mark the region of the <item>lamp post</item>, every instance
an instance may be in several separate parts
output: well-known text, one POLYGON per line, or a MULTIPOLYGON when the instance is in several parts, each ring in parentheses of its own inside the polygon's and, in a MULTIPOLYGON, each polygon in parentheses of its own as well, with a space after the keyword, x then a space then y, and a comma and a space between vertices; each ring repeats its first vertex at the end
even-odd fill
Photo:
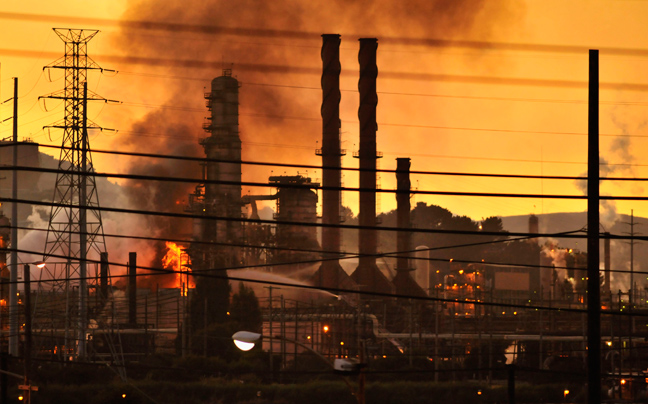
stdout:
MULTIPOLYGON (((280 336, 266 336, 261 334, 248 331, 238 331, 232 335, 233 343, 240 349, 244 351, 250 351, 261 338, 272 339, 289 342, 297 345, 305 349, 314 354, 335 371, 343 376, 346 374, 352 374, 362 372, 363 364, 346 359, 336 359, 332 362, 321 354, 307 345, 291 339, 280 336)), ((358 391, 356 391, 346 378, 343 379, 358 402, 358 404, 365 404, 364 396, 364 384, 360 383, 358 391)))

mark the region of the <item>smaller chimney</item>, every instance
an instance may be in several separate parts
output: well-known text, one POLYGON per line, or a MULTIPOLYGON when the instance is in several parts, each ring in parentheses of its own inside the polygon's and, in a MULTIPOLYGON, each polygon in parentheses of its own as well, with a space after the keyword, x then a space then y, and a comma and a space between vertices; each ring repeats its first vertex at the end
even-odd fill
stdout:
POLYGON ((537 216, 533 214, 529 217, 528 232, 534 234, 538 234, 539 232, 539 220, 537 216))
POLYGON ((100 255, 100 298, 103 303, 108 295, 108 274, 109 270, 108 259, 108 252, 101 252, 100 255))
POLYGON ((130 252, 129 254, 128 271, 127 275, 128 281, 128 321, 131 326, 135 326, 137 322, 136 314, 136 303, 137 289, 136 282, 137 270, 136 272, 137 264, 137 252, 130 252))
POLYGON ((397 182, 396 201, 397 199, 397 226, 399 230, 397 233, 397 256, 396 275, 393 280, 394 285, 398 294, 418 296, 423 297, 428 295, 412 277, 410 273, 413 269, 411 266, 411 215, 410 194, 411 190, 410 171, 410 158, 397 158, 396 178, 397 182))
POLYGON ((610 286, 611 255, 610 248, 610 233, 605 231, 604 236, 604 294, 603 299, 609 298, 611 289, 610 286))
POLYGON ((410 203, 410 194, 411 184, 409 175, 410 167, 410 158, 397 158, 396 178, 397 184, 397 190, 396 194, 397 204, 397 226, 399 230, 397 233, 397 249, 398 253, 397 264, 397 271, 404 271, 407 273, 410 269, 411 232, 409 230, 411 226, 410 217, 411 206, 410 203), (408 229, 407 231, 402 229, 408 229))

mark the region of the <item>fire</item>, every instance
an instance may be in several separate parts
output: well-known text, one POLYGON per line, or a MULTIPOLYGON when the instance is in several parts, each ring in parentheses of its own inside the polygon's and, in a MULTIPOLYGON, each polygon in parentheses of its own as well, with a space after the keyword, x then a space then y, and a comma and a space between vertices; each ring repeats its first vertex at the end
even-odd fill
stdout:
POLYGON ((188 288, 195 288, 195 283, 192 277, 190 277, 191 267, 190 269, 191 261, 189 255, 186 253, 184 248, 176 243, 167 241, 166 244, 167 252, 162 260, 162 264, 165 269, 173 269, 176 273, 175 286, 173 287, 182 289, 182 295, 187 296, 188 288))

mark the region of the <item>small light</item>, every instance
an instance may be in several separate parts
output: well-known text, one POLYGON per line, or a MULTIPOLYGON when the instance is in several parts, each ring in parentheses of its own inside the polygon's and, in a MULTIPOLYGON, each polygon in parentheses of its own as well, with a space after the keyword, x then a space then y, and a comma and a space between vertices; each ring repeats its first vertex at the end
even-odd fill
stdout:
POLYGON ((607 341, 606 343, 608 347, 611 347, 612 345, 612 341, 607 341))
POLYGON ((23 401, 24 397, 21 395, 19 395, 18 398, 19 401, 23 401))
POLYGON ((343 346, 344 344, 344 342, 342 341, 340 341, 340 345, 343 346))
POLYGON ((226 314, 229 316, 230 314, 229 310, 226 314))
POLYGON ((563 393, 564 394, 564 398, 565 397, 571 392, 567 389, 565 389, 563 393))
POLYGON ((311 340, 311 336, 310 335, 306 337, 308 340, 311 340))
POLYGON ((512 314, 517 315, 517 312, 516 311, 512 314))
POLYGON ((459 274, 463 274, 464 272, 464 271, 462 268, 460 271, 459 269, 459 274))
POLYGON ((323 332, 326 333, 329 331, 329 327, 328 325, 324 325, 323 328, 323 332))
POLYGON ((480 390, 478 390, 477 393, 477 395, 482 395, 482 391, 480 390))
POLYGON ((621 379, 620 383, 623 385, 627 384, 626 383, 626 380, 625 379, 621 379))
POLYGON ((126 398, 126 394, 124 394, 126 393, 122 394, 122 398, 126 398))

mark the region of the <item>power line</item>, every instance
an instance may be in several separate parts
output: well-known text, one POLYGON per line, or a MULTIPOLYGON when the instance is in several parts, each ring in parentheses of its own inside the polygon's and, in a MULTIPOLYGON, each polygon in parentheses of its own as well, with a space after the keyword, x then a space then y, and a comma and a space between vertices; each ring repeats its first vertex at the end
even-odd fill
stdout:
MULTIPOLYGON (((462 131, 477 132, 509 133, 516 134, 531 134, 581 136, 587 136, 587 133, 575 132, 543 131, 522 130, 514 129, 478 128, 450 126, 431 125, 378 122, 379 126, 403 127, 425 129, 456 130, 462 131)), ((126 102, 122 104, 138 106, 149 108, 157 108, 173 110, 204 113, 206 111, 201 108, 183 107, 170 105, 159 105, 142 103, 126 102)), ((251 113, 240 113, 239 116, 249 116, 258 118, 277 119, 286 120, 284 119, 307 121, 320 122, 321 118, 312 118, 292 116, 274 115, 251 113)), ((604 137, 648 138, 648 135, 616 134, 610 134, 600 133, 599 136, 604 137)), ((342 120, 341 123, 354 124, 358 121, 348 121, 342 120)))
MULTIPOLYGON (((427 296, 426 297, 394 293, 384 293, 371 291, 340 288, 333 288, 270 280, 243 278, 230 275, 219 275, 219 272, 228 271, 235 271, 239 269, 245 269, 248 267, 243 266, 220 268, 214 268, 193 272, 185 270, 183 271, 176 271, 164 268, 143 266, 138 265, 137 269, 152 271, 152 274, 142 274, 142 276, 147 275, 174 275, 179 273, 196 277, 202 277, 214 279, 222 279, 279 286, 331 292, 347 294, 364 295, 378 297, 386 297, 402 299, 410 299, 422 301, 469 304, 500 307, 533 309, 554 311, 577 312, 581 313, 587 311, 584 309, 553 307, 549 306, 527 305, 516 304, 500 302, 490 302, 474 299, 450 299, 427 296)), ((53 279, 50 281, 77 281, 81 279, 80 277, 68 277, 53 279)), ((27 250, 18 250, 19 253, 38 254, 38 252, 27 250)), ((128 267, 128 265, 111 262, 109 266, 128 267)), ((124 275, 111 275, 111 278, 126 278, 130 275, 126 274, 124 275)), ((54 258, 68 259, 63 255, 53 255, 54 258)), ((85 260, 89 262, 99 262, 89 259, 85 260)), ((83 279, 96 279, 87 277, 83 279)), ((48 281, 39 281, 43 283, 48 281)))
MULTIPOLYGON (((215 35, 230 35, 251 37, 320 40, 321 33, 299 30, 236 27, 216 25, 204 25, 159 21, 115 20, 111 19, 39 14, 0 12, 0 19, 48 22, 81 23, 145 30, 169 31, 175 33, 182 32, 215 35)), ((392 45, 423 46, 433 48, 443 48, 454 47, 478 50, 483 52, 489 50, 528 51, 547 53, 586 54, 590 47, 586 46, 505 42, 462 40, 449 40, 436 38, 389 36, 380 37, 381 44, 392 45)), ((648 49, 641 48, 599 47, 600 53, 617 56, 631 56, 648 57, 648 49)), ((367 37, 362 33, 345 33, 344 37, 367 37)))
MULTIPOLYGON (((472 235, 495 236, 503 236, 502 232, 451 230, 427 229, 413 227, 405 229, 392 227, 350 225, 344 225, 317 223, 285 221, 239 218, 216 216, 208 215, 165 212, 120 208, 101 206, 97 210, 106 212, 134 214, 164 217, 211 220, 252 223, 257 224, 269 224, 312 227, 325 227, 355 229, 369 229, 377 231, 409 231, 415 233, 430 233, 449 234, 472 235)), ((575 238, 582 238, 585 236, 579 236, 571 234, 559 233, 536 233, 538 234, 527 233, 507 232, 506 235, 516 236, 552 237, 575 238)), ((4 202, 35 205, 42 206, 51 206, 62 205, 70 207, 70 205, 32 200, 5 198, 0 197, 0 202, 4 202)))
MULTIPOLYGON (((588 102, 584 100, 564 99, 531 98, 511 97, 487 96, 453 95, 447 94, 419 93, 402 92, 380 91, 376 93, 380 95, 390 95, 439 98, 495 101, 518 102, 546 103, 569 104, 574 104, 583 105, 588 102)), ((121 70, 119 74, 148 77, 207 82, 211 80, 210 78, 201 78, 193 76, 183 76, 130 72, 121 70)), ((295 89, 314 90, 321 91, 320 87, 299 86, 295 85, 280 84, 239 81, 240 85, 249 86, 272 87, 280 88, 295 89)), ((648 106, 648 102, 636 101, 601 101, 600 104, 605 105, 648 106)), ((345 92, 357 93, 357 89, 340 89, 340 91, 345 92)), ((173 109, 182 107, 164 106, 158 106, 173 109)), ((153 106, 155 105, 140 103, 141 106, 153 106)), ((198 108, 190 108, 189 111, 198 111, 198 108)), ((135 103, 124 103, 127 104, 137 104, 135 103)), ((203 112, 204 108, 199 110, 203 112)))
MULTIPOLYGON (((265 183, 238 181, 204 180, 192 178, 170 177, 157 177, 144 175, 128 174, 104 173, 90 173, 89 175, 96 177, 162 181, 167 182, 216 184, 234 185, 255 187, 317 189, 322 191, 331 188, 318 185, 280 184, 265 183)), ((429 195, 452 196, 509 198, 540 199, 586 200, 587 196, 583 195, 511 193, 470 192, 411 190, 409 194, 416 195, 429 195)), ((339 191, 373 192, 388 193, 396 193, 400 191, 394 189, 368 189, 348 187, 335 187, 334 190, 339 191)), ((10 171, 16 169, 20 171, 26 171, 56 173, 60 170, 46 169, 42 169, 34 167, 0 167, 0 171, 10 171)), ((606 200, 618 200, 647 201, 648 197, 602 195, 599 199, 606 200)), ((38 204, 36 201, 20 200, 15 201, 19 203, 38 204)), ((0 198, 0 202, 14 202, 9 198, 0 198)), ((117 208, 107 208, 103 207, 100 209, 110 211, 117 208)), ((56 203, 47 205, 57 207, 56 203)), ((72 205, 61 205, 61 207, 67 207, 72 205)), ((149 212, 149 214, 154 214, 154 212, 149 212)))
MULTIPOLYGON (((381 78, 414 81, 494 85, 526 86, 533 87, 554 87, 580 89, 585 90, 588 82, 575 80, 502 77, 428 73, 418 73, 398 71, 381 71, 381 78)), ((222 61, 215 61, 192 59, 168 59, 156 57, 108 55, 97 55, 96 58, 118 64, 174 67, 179 68, 204 69, 222 68, 222 61)), ((314 67, 300 67, 289 65, 250 63, 237 63, 237 71, 260 72, 267 74, 286 74, 317 75, 321 74, 321 69, 314 67)), ((600 90, 622 90, 643 92, 648 90, 648 84, 615 82, 600 82, 600 90)), ((27 50, 7 49, 0 49, 0 55, 19 57, 56 56, 54 52, 44 53, 27 50)), ((344 76, 357 74, 354 70, 343 69, 341 73, 344 76)))
MULTIPOLYGON (((181 156, 164 154, 157 154, 108 150, 91 150, 95 153, 137 157, 168 159, 186 161, 191 161, 203 163, 207 162, 241 164, 242 165, 252 165, 306 169, 326 169, 329 167, 318 165, 295 164, 276 162, 265 162, 245 160, 236 161, 198 157, 181 156)), ((579 176, 556 176, 538 175, 473 173, 417 170, 411 170, 409 174, 422 175, 436 175, 481 177, 506 178, 531 179, 576 180, 587 180, 587 177, 579 176)), ((601 177, 600 180, 617 181, 648 181, 648 178, 636 177, 618 177, 601 177)), ((28 171, 55 172, 57 170, 34 167, 18 167, 19 170, 28 171)), ((376 169, 375 172, 380 173, 395 173, 397 170, 383 169, 376 169)), ((341 169, 345 171, 362 171, 362 169, 353 167, 342 167, 341 169)), ((198 179, 188 179, 176 178, 180 181, 196 182, 209 181, 198 179)), ((39 147, 58 149, 63 148, 60 146, 39 144, 39 147)), ((109 174, 93 173, 92 175, 104 176, 113 175, 117 177, 121 175, 127 176, 129 174, 109 174)), ((0 142, 0 147, 11 147, 13 142, 0 142)), ((0 167, 0 170, 13 170, 11 166, 0 167)), ((164 180, 168 177, 150 177, 164 180)), ((384 192, 380 188, 377 192, 384 192)), ((258 186, 266 186, 266 184, 258 186)))
MULTIPOLYGON (((537 235, 519 236, 515 238, 508 238, 509 232, 500 232, 502 238, 488 241, 446 245, 403 251, 392 251, 370 254, 372 256, 385 258, 397 258, 407 253, 410 260, 442 262, 448 262, 448 259, 427 257, 413 257, 409 255, 414 253, 438 251, 513 242, 533 239, 538 237, 537 235)), ((229 247, 273 250, 289 252, 303 252, 319 254, 331 253, 320 249, 309 249, 275 246, 268 246, 262 245, 215 242, 205 242, 182 239, 152 237, 148 236, 119 235, 115 234, 104 234, 108 238, 119 238, 163 242, 170 242, 190 244, 229 247)), ((341 257, 328 259, 324 258, 284 262, 273 262, 261 264, 253 264, 244 266, 244 268, 263 268, 277 266, 319 263, 328 261, 353 259, 370 255, 344 251, 338 251, 341 257)), ((454 259, 450 262, 470 264, 477 264, 489 266, 515 267, 545 269, 575 269, 571 267, 563 267, 552 265, 540 265, 470 260, 454 259)), ((20 230, 35 231, 46 231, 46 229, 23 227, 16 227, 20 230)), ((569 232, 560 233, 560 237, 571 234, 583 233, 583 229, 569 232)), ((489 235, 478 233, 473 233, 474 236, 489 237, 489 235)), ((624 273, 629 271, 617 270, 612 272, 624 273)), ((88 233, 80 233, 82 237, 88 233)), ((444 230, 440 229, 442 235, 444 230)))
MULTIPOLYGON (((586 165, 586 162, 578 162, 524 159, 459 156, 453 156, 435 155, 416 153, 411 153, 408 155, 432 158, 451 158, 471 160, 497 161, 554 164, 586 165)), ((98 153, 130 156, 134 157, 163 158, 189 161, 210 162, 231 162, 201 157, 178 156, 165 154, 156 154, 107 150, 93 149, 92 153, 98 153)), ((318 169, 327 168, 320 165, 294 164, 265 162, 256 162, 243 160, 239 163, 250 165, 261 165, 313 169, 318 169)), ((601 161, 600 166, 646 167, 648 167, 648 164, 609 163, 601 161)), ((151 136, 184 139, 183 137, 154 134, 150 133, 151 136)), ((60 149, 61 146, 43 144, 39 144, 40 147, 49 148, 60 149)), ((253 142, 244 142, 247 144, 267 146, 271 146, 273 144, 253 142)), ((0 147, 8 147, 12 146, 11 142, 0 142, 0 147)), ((340 169, 347 171, 360 171, 358 168, 346 167, 340 169)), ((143 135, 149 132, 142 132, 126 131, 122 133, 129 133, 143 135)), ((619 179, 623 177, 601 177, 600 180, 613 179, 619 179)), ((414 174, 426 174, 426 171, 410 171, 414 174)), ((191 137, 186 140, 198 141, 201 137, 191 137)), ((393 170, 389 170, 377 169, 376 172, 394 172, 393 170)), ((281 147, 296 147, 293 145, 281 145, 281 147)), ((537 176, 538 180, 544 178, 543 176, 537 176)), ((577 179, 586 179, 586 177, 577 177, 577 179)), ((300 147, 303 149, 311 149, 308 147, 300 147)))

